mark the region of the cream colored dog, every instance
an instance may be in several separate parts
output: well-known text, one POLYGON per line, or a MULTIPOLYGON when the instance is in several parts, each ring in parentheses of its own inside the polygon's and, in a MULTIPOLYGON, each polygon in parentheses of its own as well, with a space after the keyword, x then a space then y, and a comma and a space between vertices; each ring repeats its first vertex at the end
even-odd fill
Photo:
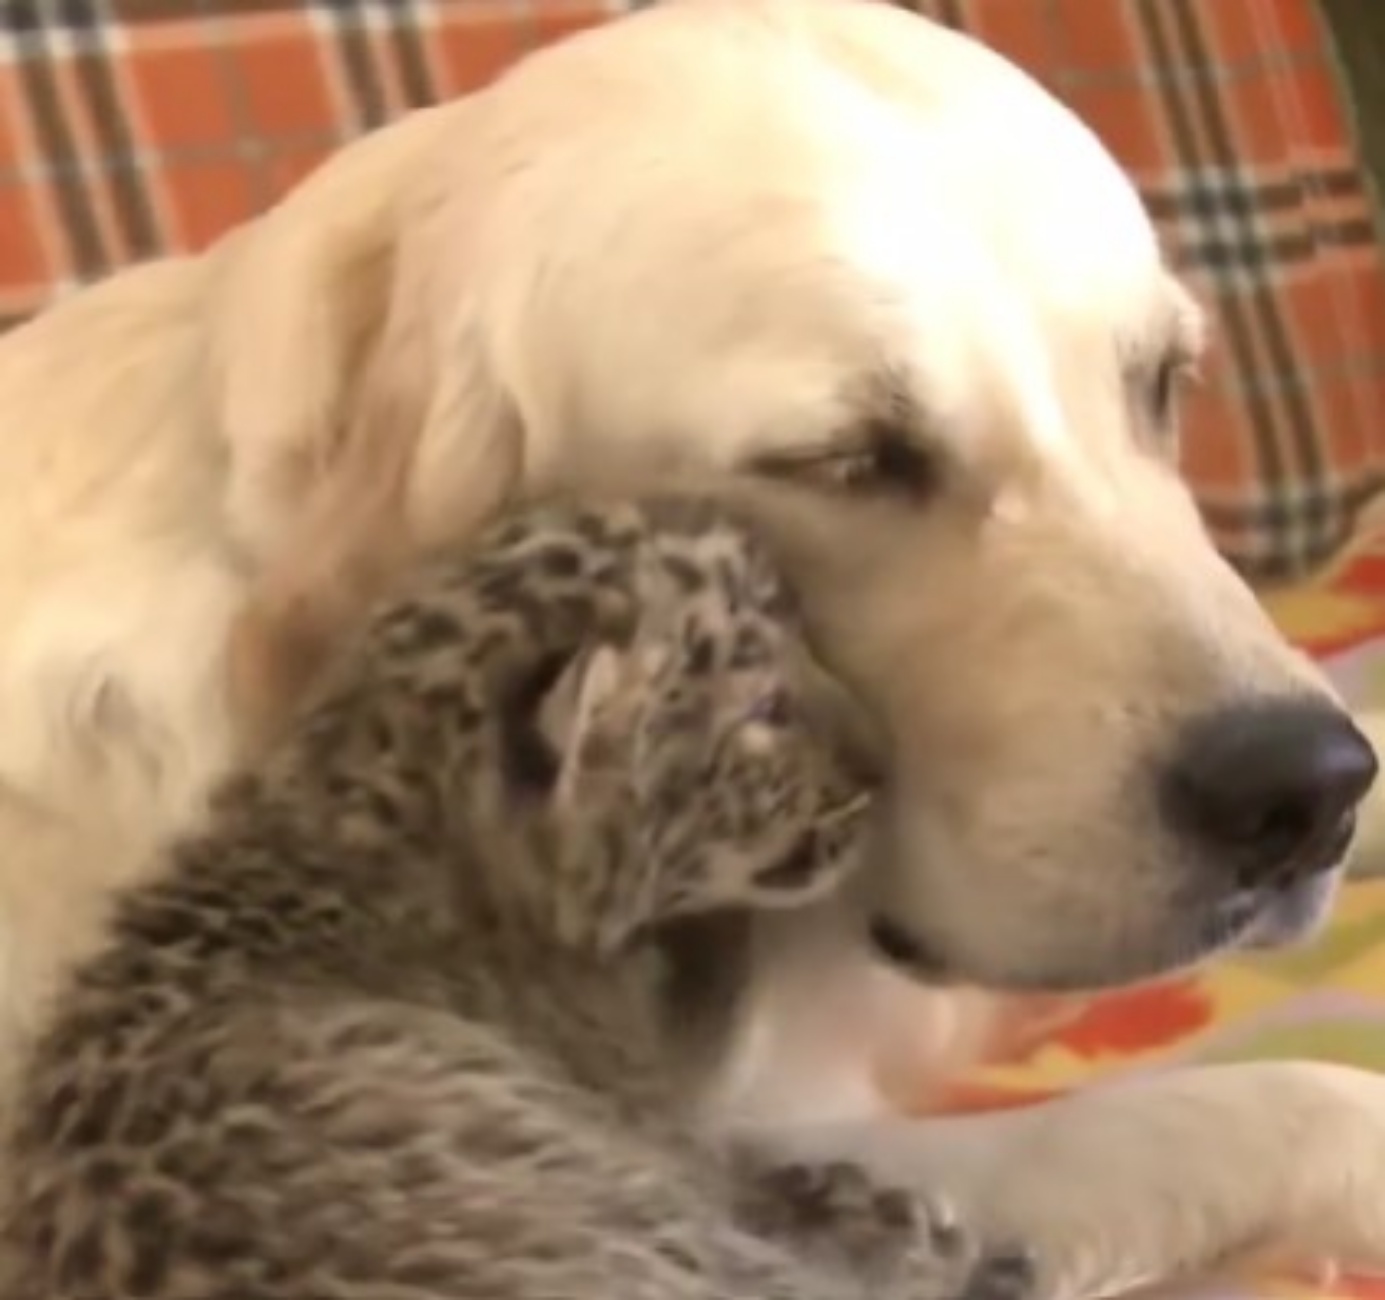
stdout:
POLYGON ((888 1118, 872 1084, 883 1042, 945 1070, 994 1005, 972 990, 1094 988, 1169 970, 1236 944, 1278 942, 1313 927, 1327 900, 1376 761, 1309 666, 1285 646, 1209 543, 1172 468, 1177 383, 1201 349, 1197 311, 1167 271, 1133 191, 1084 127, 1000 58, 921 19, 861 0, 676 0, 530 59, 490 91, 410 118, 351 147, 274 210, 203 257, 141 267, 66 302, 0 344, 0 864, 5 1058, 12 1058, 63 970, 98 943, 112 894, 150 869, 156 844, 195 815, 210 784, 275 718, 361 603, 409 553, 470 532, 509 500, 560 486, 719 473, 753 501, 762 478, 791 482, 800 509, 764 509, 764 526, 798 576, 823 652, 871 706, 893 778, 880 847, 853 896, 761 934, 759 980, 740 1041, 706 1085, 709 1120, 786 1146, 857 1154, 958 1197, 967 1212, 1031 1245, 1051 1293, 1079 1294, 1173 1276, 1265 1242, 1372 1266, 1385 1262, 1385 1081, 1339 1069, 1273 1064, 1186 1073, 1013 1116, 943 1123, 888 1118))

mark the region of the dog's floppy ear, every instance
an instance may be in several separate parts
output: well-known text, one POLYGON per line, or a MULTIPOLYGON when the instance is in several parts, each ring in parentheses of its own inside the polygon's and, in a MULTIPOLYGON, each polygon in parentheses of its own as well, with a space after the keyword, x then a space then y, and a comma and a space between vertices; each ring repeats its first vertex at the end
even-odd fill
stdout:
POLYGON ((520 432, 513 410, 486 369, 475 305, 468 300, 468 195, 453 193, 477 169, 467 155, 467 102, 419 113, 347 148, 268 214, 213 255, 214 303, 209 352, 217 411, 229 459, 227 511, 233 535, 252 561, 252 594, 232 638, 232 687, 252 736, 274 728, 338 639, 403 560, 426 545, 471 535, 515 492, 521 461, 520 432))
POLYGON ((214 411, 229 459, 228 515, 238 542, 256 557, 277 551, 298 517, 308 489, 332 469, 343 452, 371 360, 382 339, 389 314, 398 245, 422 161, 441 139, 447 120, 436 110, 415 115, 347 146, 311 174, 262 217, 234 233, 209 255, 210 298, 206 356, 214 411))

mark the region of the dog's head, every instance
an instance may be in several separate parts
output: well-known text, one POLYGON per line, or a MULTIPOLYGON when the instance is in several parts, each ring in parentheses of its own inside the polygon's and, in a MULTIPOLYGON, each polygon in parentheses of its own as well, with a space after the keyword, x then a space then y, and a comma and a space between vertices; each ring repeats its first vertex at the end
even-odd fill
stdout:
POLYGON ((964 39, 887 6, 838 0, 691 0, 668 4, 535 57, 489 92, 409 127, 398 148, 345 158, 233 251, 236 285, 250 285, 256 261, 281 273, 266 289, 277 306, 305 294, 314 317, 240 309, 225 344, 254 400, 227 415, 246 532, 297 593, 278 610, 312 608, 312 586, 374 545, 371 520, 390 516, 414 546, 467 530, 510 495, 593 479, 729 473, 800 584, 819 648, 869 705, 894 777, 883 850, 862 884, 880 945, 900 962, 941 977, 1014 987, 1096 985, 1154 974, 1236 942, 1279 941, 1312 926, 1328 895, 1376 760, 1315 671, 1282 641, 1211 544, 1175 468, 1180 383, 1202 354, 1198 310, 1168 270, 1132 188, 1084 126, 1004 61, 964 39), (319 209, 381 172, 400 192, 351 247, 330 250, 319 209), (267 375, 295 358, 322 390, 265 417, 267 375), (313 284, 284 283, 313 227, 313 284), (325 315, 355 322, 345 336, 312 337, 325 315))

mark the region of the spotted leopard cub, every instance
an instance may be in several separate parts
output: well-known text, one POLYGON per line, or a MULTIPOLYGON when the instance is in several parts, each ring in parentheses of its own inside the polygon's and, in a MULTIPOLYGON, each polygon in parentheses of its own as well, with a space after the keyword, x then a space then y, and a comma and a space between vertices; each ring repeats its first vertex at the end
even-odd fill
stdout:
POLYGON ((849 1170, 764 1170, 709 1149, 684 1121, 678 1026, 668 1015, 668 929, 681 918, 805 904, 842 880, 868 826, 868 790, 839 754, 784 586, 750 537, 709 503, 671 499, 637 505, 541 507, 500 527, 467 556, 440 559, 376 616, 275 754, 225 792, 204 833, 175 850, 160 883, 135 891, 118 911, 109 947, 69 987, 24 1082, 19 1120, 0 1151, 0 1294, 8 1300, 305 1300, 528 1300, 597 1295, 646 1300, 933 1300, 1006 1297, 1022 1280, 1008 1260, 985 1257, 907 1198, 874 1188, 849 1170))

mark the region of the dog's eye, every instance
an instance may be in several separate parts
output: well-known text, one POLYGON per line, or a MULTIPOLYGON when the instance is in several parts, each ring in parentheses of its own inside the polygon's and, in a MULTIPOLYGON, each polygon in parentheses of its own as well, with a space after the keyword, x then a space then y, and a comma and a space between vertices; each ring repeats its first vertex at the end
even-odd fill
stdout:
POLYGON ((854 445, 803 452, 775 453, 760 457, 755 466, 759 472, 821 484, 856 494, 884 492, 916 498, 927 496, 936 486, 938 475, 935 459, 902 432, 893 428, 872 429, 854 445))
POLYGON ((841 480, 844 486, 854 490, 885 488, 919 496, 925 495, 935 484, 935 466, 928 455, 902 435, 894 431, 882 431, 874 436, 866 447, 856 455, 844 458, 841 469, 841 480))
POLYGON ((1149 412, 1157 427, 1162 430, 1171 428, 1174 423, 1178 396, 1183 384, 1195 377, 1195 365, 1192 359, 1180 353, 1170 353, 1160 361, 1149 381, 1147 399, 1149 412))

